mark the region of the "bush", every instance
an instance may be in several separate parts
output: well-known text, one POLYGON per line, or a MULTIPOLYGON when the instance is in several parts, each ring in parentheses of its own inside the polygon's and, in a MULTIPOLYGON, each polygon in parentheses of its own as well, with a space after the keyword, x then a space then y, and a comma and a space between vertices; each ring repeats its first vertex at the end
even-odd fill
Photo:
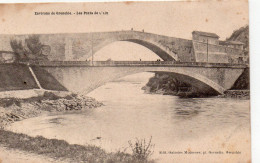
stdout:
POLYGON ((140 140, 136 138, 136 140, 134 144, 130 141, 128 141, 130 148, 131 148, 133 157, 137 159, 138 161, 143 162, 147 162, 148 159, 153 153, 154 144, 151 143, 152 138, 151 136, 147 144, 146 143, 145 139, 140 139, 140 140))

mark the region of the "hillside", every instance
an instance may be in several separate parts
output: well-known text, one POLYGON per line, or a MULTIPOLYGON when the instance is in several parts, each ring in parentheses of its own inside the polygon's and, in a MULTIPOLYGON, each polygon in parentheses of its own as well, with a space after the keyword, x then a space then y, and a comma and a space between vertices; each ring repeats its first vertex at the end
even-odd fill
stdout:
POLYGON ((249 26, 247 25, 245 26, 240 28, 234 31, 233 32, 230 37, 225 40, 228 41, 238 41, 244 43, 244 51, 245 49, 248 53, 249 49, 249 26))
MULTIPOLYGON (((225 39, 228 41, 239 41, 244 43, 244 50, 246 51, 245 54, 248 55, 249 55, 249 26, 247 25, 243 27, 242 27, 237 30, 234 31, 229 38, 225 39)), ((246 69, 241 75, 235 83, 231 89, 231 90, 250 89, 250 69, 246 69)))

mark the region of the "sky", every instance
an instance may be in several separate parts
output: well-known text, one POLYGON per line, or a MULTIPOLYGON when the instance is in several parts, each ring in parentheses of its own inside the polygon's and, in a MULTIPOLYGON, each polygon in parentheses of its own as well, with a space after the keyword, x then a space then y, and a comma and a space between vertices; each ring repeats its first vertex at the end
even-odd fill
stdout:
POLYGON ((173 2, 109 2, 87 3, 54 3, 3 5, 5 4, 0 5, 0 34, 7 34, 50 33, 64 33, 99 32, 107 31, 128 30, 132 28, 135 30, 149 32, 169 36, 191 39, 191 33, 193 30, 197 30, 217 33, 222 40, 231 35, 234 30, 239 28, 248 24, 248 2, 245 0, 202 0, 198 1, 189 1, 185 2, 181 1, 173 2), (108 12, 108 15, 36 15, 35 12, 53 12, 51 11, 58 12, 71 12, 72 14, 77 12, 92 12, 96 11, 101 12, 108 12))
MULTIPOLYGON (((49 33, 77 33, 96 32, 129 30, 132 28, 138 31, 144 30, 146 32, 175 37, 190 39, 192 31, 196 30, 217 33, 222 41, 231 35, 233 31, 248 24, 248 2, 244 0, 201 0, 199 1, 187 1, 165 2, 100 2, 96 3, 92 2, 88 3, 53 3, 19 4, 0 4, 0 34, 26 34, 49 33), (35 12, 71 12, 73 15, 35 15, 35 12), (107 12, 109 14, 94 15, 84 14, 84 12, 96 12, 107 12), (82 15, 77 15, 77 12, 82 12, 82 15)), ((160 58, 148 49, 136 44, 125 42, 115 42, 103 48, 95 54, 95 60, 105 60, 109 59, 116 60, 156 60, 160 58)))
MULTIPOLYGON (((140 59, 143 61, 155 61, 158 59, 163 60, 153 52, 147 48, 135 43, 124 41, 118 41, 113 43, 112 43, 104 47, 95 53, 94 57, 94 61, 105 61, 109 59, 113 60, 114 61, 139 61, 140 59)), ((91 60, 92 58, 93 57, 89 57, 88 60, 91 60)))

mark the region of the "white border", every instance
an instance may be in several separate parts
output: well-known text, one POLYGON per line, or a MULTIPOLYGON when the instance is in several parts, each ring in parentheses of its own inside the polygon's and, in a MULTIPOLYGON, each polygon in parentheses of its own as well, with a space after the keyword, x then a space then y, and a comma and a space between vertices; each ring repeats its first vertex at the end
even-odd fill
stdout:
MULTIPOLYGON (((44 3, 48 2, 46 3, 53 2, 116 2, 133 1, 186 1, 184 0, 0 0, 0 3, 44 3)), ((196 0, 190 0, 193 1, 198 1, 196 0)))
POLYGON ((260 89, 260 78, 259 74, 260 70, 260 47, 259 49, 260 41, 260 9, 260 1, 258 0, 250 0, 249 3, 249 16, 250 44, 250 65, 251 69, 250 69, 251 99, 251 123, 252 129, 251 127, 252 143, 252 163, 256 163, 260 162, 260 109, 260 97, 259 93, 260 89))
MULTIPOLYGON (((252 129, 251 127, 252 135, 252 162, 255 163, 259 163, 260 161, 260 93, 259 95, 260 87, 260 75, 259 77, 260 69, 260 14, 260 1, 258 0, 249 0, 249 11, 250 21, 249 19, 250 25, 249 24, 250 32, 250 72, 251 78, 250 76, 251 88, 251 119, 252 129)), ((28 3, 51 2, 109 2, 128 1, 126 0, 51 0, 36 0, 38 1, 32 0, 0 0, 0 3, 28 3)), ((138 1, 148 1, 146 0, 135 0, 138 1)), ((148 0, 151 1, 159 1, 157 0, 148 0)), ((174 0, 177 1, 182 1, 180 0, 174 0)), ((171 0, 167 0, 165 1, 169 1, 171 0)))

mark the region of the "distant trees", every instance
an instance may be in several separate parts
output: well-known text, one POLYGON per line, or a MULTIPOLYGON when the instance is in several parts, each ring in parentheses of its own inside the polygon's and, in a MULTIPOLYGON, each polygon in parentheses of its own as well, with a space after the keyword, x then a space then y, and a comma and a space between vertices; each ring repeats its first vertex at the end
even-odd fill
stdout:
POLYGON ((43 45, 40 41, 39 35, 31 35, 27 38, 25 39, 24 44, 23 44, 22 40, 18 40, 14 39, 10 41, 10 44, 12 49, 16 56, 16 60, 23 61, 43 59, 46 60, 47 58, 44 54, 43 56, 42 49, 47 46, 45 45, 43 45))

